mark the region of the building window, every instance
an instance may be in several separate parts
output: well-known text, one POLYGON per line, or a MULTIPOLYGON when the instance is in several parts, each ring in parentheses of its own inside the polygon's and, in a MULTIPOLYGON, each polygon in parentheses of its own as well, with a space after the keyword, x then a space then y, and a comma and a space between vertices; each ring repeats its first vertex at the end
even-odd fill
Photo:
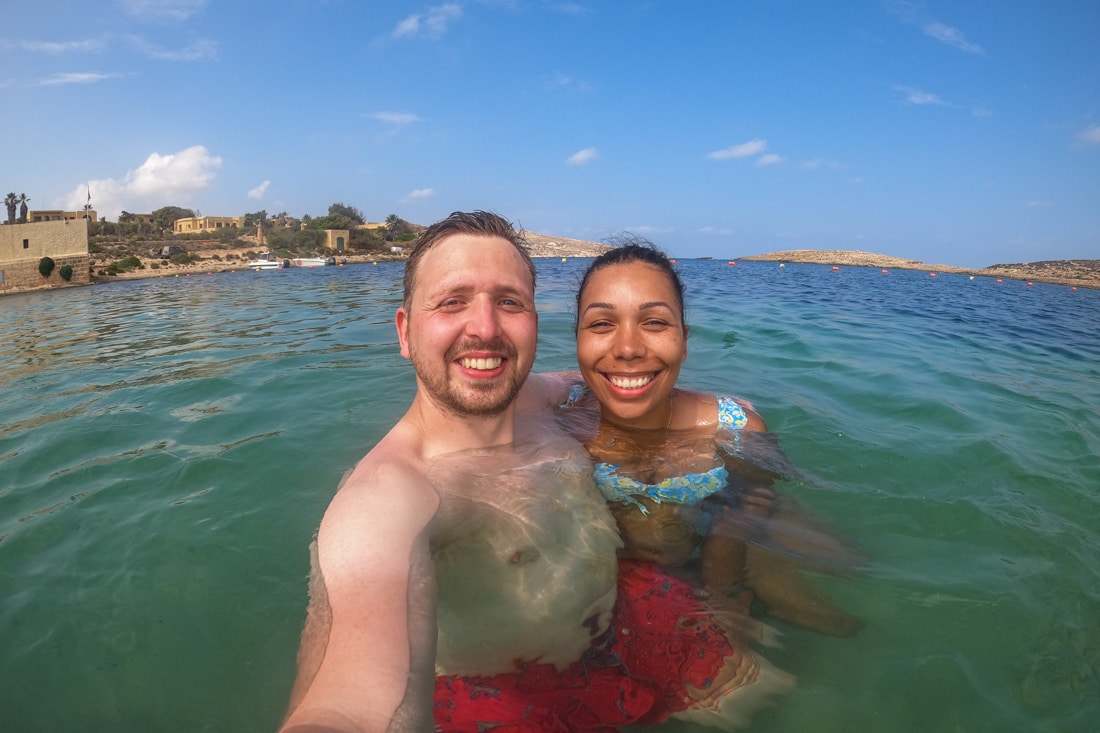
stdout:
POLYGON ((29 249, 29 240, 24 238, 23 243, 23 249, 29 249))

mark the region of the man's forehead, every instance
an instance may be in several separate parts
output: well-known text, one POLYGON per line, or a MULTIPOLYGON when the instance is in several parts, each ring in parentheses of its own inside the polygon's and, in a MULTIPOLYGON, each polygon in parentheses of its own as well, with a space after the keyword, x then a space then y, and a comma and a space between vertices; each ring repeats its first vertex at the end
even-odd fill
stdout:
POLYGON ((418 286, 423 288, 425 292, 458 287, 514 290, 533 292, 533 279, 526 262, 513 245, 503 238, 492 236, 458 234, 447 238, 434 245, 423 257, 418 275, 418 286))

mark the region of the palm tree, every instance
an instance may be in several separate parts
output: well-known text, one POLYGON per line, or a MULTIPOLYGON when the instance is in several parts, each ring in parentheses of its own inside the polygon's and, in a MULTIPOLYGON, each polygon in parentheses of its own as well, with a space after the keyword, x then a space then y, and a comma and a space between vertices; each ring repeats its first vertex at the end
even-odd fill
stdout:
POLYGON ((7 224, 12 224, 15 222, 16 208, 18 206, 19 200, 15 193, 11 191, 4 200, 7 210, 7 224))
POLYGON ((27 202, 30 200, 24 192, 19 195, 20 210, 19 223, 27 223, 28 209, 27 202))

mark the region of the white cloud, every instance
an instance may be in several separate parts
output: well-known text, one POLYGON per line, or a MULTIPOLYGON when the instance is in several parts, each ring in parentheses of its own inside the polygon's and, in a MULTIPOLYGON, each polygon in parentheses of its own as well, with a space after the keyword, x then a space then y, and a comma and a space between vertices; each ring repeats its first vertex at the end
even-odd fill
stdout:
POLYGON ((261 200, 266 193, 270 186, 271 182, 270 180, 264 180, 261 184, 247 192, 247 198, 257 200, 261 200))
POLYGON ((154 60, 187 62, 212 60, 217 58, 219 48, 216 42, 205 39, 200 39, 181 49, 165 49, 152 44, 139 36, 130 36, 126 39, 134 49, 140 53, 154 60))
POLYGON ((946 105, 947 103, 936 94, 927 92, 907 86, 897 85, 895 89, 904 94, 908 103, 915 105, 946 105))
POLYGON ((929 16, 924 10, 913 3, 906 0, 888 0, 885 4, 888 10, 905 23, 920 28, 924 34, 934 39, 968 53, 983 54, 984 50, 981 46, 968 40, 962 31, 929 16))
POLYGON ((594 161, 600 157, 597 148, 591 147, 579 151, 570 156, 567 160, 567 164, 574 166, 584 165, 594 161))
POLYGON ((922 29, 926 35, 966 52, 979 54, 983 53, 982 47, 967 40, 962 32, 956 28, 947 25, 941 22, 933 20, 925 24, 922 29))
POLYGON ((387 123, 396 127, 401 127, 416 122, 420 121, 421 118, 415 114, 394 112, 381 111, 372 114, 371 117, 378 121, 387 123))
POLYGON ((102 40, 92 39, 78 41, 60 42, 38 41, 25 41, 20 44, 21 49, 31 52, 45 53, 51 55, 60 55, 71 52, 93 53, 103 51, 106 45, 102 40))
POLYGON ((81 183, 62 199, 59 205, 68 210, 80 210, 87 201, 89 187, 91 194, 91 204, 102 218, 116 219, 122 210, 138 213, 148 212, 167 205, 190 206, 190 197, 209 186, 222 162, 220 157, 210 155, 205 146, 197 145, 169 155, 151 154, 141 166, 126 173, 121 180, 109 179, 93 180, 86 184, 81 183))
POLYGON ((415 189, 407 194, 405 198, 407 200, 420 200, 429 198, 434 196, 435 192, 433 188, 423 188, 419 189, 415 189))
POLYGON ((87 72, 74 72, 70 73, 59 73, 49 77, 39 80, 38 86, 52 86, 72 84, 91 84, 112 79, 119 78, 123 75, 112 73, 87 72))
POLYGON ((572 77, 560 72, 558 72, 547 78, 546 84, 548 88, 558 90, 574 91, 584 93, 590 93, 593 89, 593 85, 586 81, 572 77))
POLYGON ((799 165, 802 168, 806 170, 815 170, 820 168, 837 169, 841 168, 841 164, 837 161, 833 160, 827 160, 819 157, 802 161, 799 165))
POLYGON ((462 6, 456 2, 430 7, 425 13, 417 13, 409 16, 398 23, 392 35, 397 38, 423 35, 433 38, 440 38, 447 30, 449 25, 462 16, 462 6))
POLYGON ((759 157, 754 165, 761 167, 775 165, 783 162, 784 158, 777 154, 766 154, 759 157))
POLYGON ((1089 144, 1100 144, 1100 124, 1092 124, 1081 131, 1078 135, 1078 139, 1089 144))
POLYGON ((165 22, 181 22, 200 12, 205 6, 208 0, 120 0, 119 4, 128 15, 140 21, 160 23, 165 22))
POLYGON ((747 157, 755 155, 763 151, 767 145, 766 141, 762 139, 755 139, 750 141, 721 150, 714 151, 708 154, 708 158, 716 160, 722 160, 747 157))

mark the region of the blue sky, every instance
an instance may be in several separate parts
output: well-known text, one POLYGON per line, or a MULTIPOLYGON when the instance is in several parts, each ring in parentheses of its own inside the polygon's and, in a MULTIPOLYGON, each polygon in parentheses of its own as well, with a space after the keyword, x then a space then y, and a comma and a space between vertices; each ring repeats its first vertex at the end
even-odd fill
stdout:
POLYGON ((31 208, 80 209, 88 195, 103 218, 178 204, 211 216, 257 212, 322 215, 334 201, 357 207, 373 222, 392 214, 425 225, 455 210, 493 209, 533 232, 595 240, 626 230, 647 236, 676 256, 729 258, 787 249, 856 249, 944 264, 979 267, 998 263, 1100 257, 1100 3, 1093 1, 854 0, 843 2, 655 0, 650 2, 490 0, 432 3, 393 1, 55 0, 21 4, 0 22, 0 90, 6 99, 0 121, 0 189, 29 195, 31 208))

